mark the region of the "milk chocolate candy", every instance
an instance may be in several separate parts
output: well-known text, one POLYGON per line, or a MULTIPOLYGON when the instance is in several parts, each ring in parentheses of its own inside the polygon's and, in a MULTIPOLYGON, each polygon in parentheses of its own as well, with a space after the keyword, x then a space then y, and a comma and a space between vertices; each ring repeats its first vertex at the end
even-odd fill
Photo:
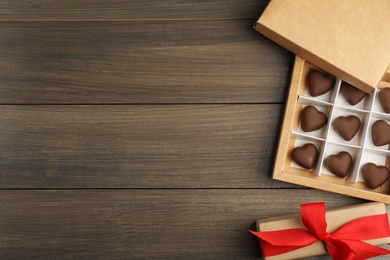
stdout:
POLYGON ((354 105, 358 104, 367 94, 363 91, 345 82, 344 81, 341 85, 341 89, 340 90, 344 97, 347 101, 349 104, 354 105))
POLYGON ((361 122, 359 118, 353 115, 349 115, 351 116, 341 116, 336 118, 333 122, 333 127, 334 129, 344 140, 349 141, 354 137, 359 130, 361 125, 361 122))
POLYGON ((382 120, 377 120, 372 126, 371 132, 374 145, 378 146, 382 146, 390 143, 390 126, 386 121, 382 120))
POLYGON ((350 170, 352 163, 352 156, 347 152, 343 151, 339 153, 331 155, 327 157, 324 163, 326 168, 332 173, 338 177, 343 178, 347 176, 350 170))
POLYGON ((390 176, 390 173, 388 169, 384 166, 378 166, 373 163, 366 163, 362 168, 362 175, 366 185, 371 189, 375 189, 377 188, 387 181, 390 176))
POLYGON ((316 165, 318 156, 318 150, 317 148, 314 144, 308 143, 300 147, 295 147, 292 152, 292 154, 291 152, 292 160, 302 167, 306 169, 311 169, 316 165))
POLYGON ((318 111, 314 106, 309 105, 304 108, 301 112, 301 117, 300 115, 301 121, 301 126, 303 131, 308 132, 314 131, 319 129, 326 125, 326 124, 328 120, 327 116, 322 112, 318 111))
POLYGON ((317 70, 311 70, 308 75, 308 90, 310 95, 314 97, 316 97, 324 94, 333 88, 335 80, 332 77, 317 70))
POLYGON ((384 88, 379 91, 379 96, 378 94, 379 101, 383 109, 386 113, 390 113, 390 88, 384 88))

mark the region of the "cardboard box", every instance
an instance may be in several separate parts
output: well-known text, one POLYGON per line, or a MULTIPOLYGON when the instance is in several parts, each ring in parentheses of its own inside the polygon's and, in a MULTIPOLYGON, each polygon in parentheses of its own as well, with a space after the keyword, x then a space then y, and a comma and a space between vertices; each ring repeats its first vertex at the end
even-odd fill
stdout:
POLYGON ((302 0, 289 1, 283 0, 272 0, 255 25, 255 29, 277 43, 313 64, 358 88, 370 93, 377 87, 390 87, 390 0, 361 0, 357 2, 341 0, 312 1, 302 0))
POLYGON ((377 94, 381 89, 377 89, 354 107, 346 103, 339 91, 341 80, 337 78, 335 87, 329 93, 314 99, 307 94, 306 79, 309 71, 315 69, 320 70, 319 68, 297 56, 295 60, 287 103, 274 167, 273 178, 279 180, 319 189, 357 197, 369 200, 390 203, 389 189, 390 185, 390 179, 376 189, 371 189, 366 186, 361 175, 361 169, 364 163, 371 162, 380 165, 390 166, 388 146, 380 147, 375 147, 372 143, 370 132, 371 126, 375 120, 381 118, 390 123, 390 114, 384 114, 377 100, 377 94), (328 125, 313 133, 303 132, 300 128, 300 113, 303 107, 310 104, 323 109, 328 116, 328 125), (347 178, 339 178, 328 171, 324 165, 324 160, 329 155, 343 150, 350 152, 353 158, 353 171, 347 178), (356 114, 362 118, 362 125, 358 133, 352 140, 348 142, 337 136, 332 127, 332 121, 339 115, 356 114), (308 170, 298 166, 292 161, 291 152, 296 146, 300 146, 305 143, 314 143, 318 148, 320 153, 316 168, 308 170))
MULTIPOLYGON (((366 216, 387 213, 383 203, 373 202, 363 204, 327 210, 326 214, 327 228, 327 233, 331 233, 343 225, 352 220, 366 216)), ((289 215, 291 216, 286 216, 257 221, 256 225, 257 227, 257 231, 270 231, 295 228, 305 228, 301 220, 300 215, 289 215)), ((293 259, 326 254, 328 253, 322 241, 318 241, 308 246, 292 251, 283 254, 267 257, 264 259, 271 260, 293 259)), ((380 245, 390 243, 390 237, 385 237, 366 241, 364 241, 373 245, 380 245)))

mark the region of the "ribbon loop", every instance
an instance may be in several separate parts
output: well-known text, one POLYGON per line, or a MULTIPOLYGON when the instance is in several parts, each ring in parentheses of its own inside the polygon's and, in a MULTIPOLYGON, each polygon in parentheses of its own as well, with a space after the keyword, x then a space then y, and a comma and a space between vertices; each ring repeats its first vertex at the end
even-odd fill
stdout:
POLYGON ((381 255, 390 254, 390 250, 374 246, 360 240, 366 240, 378 238, 389 237, 390 232, 387 214, 382 214, 364 217, 353 220, 347 223, 328 235, 326 228, 327 228, 325 206, 323 202, 318 203, 304 204, 301 205, 301 218, 306 229, 299 228, 262 232, 250 232, 258 237, 261 245, 264 256, 273 256, 289 252, 304 247, 308 246, 319 240, 324 241, 328 251, 332 258, 336 260, 358 260, 381 255))
POLYGON ((310 232, 320 240, 325 241, 327 235, 326 231, 327 225, 325 217, 325 206, 323 202, 317 202, 319 203, 303 204, 301 206, 301 218, 304 225, 309 232, 310 232))

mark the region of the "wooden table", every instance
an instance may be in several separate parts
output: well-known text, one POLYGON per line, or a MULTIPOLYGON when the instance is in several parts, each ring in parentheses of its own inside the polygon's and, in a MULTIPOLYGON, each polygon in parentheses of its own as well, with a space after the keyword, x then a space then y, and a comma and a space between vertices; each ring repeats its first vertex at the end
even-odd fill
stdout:
POLYGON ((272 180, 271 175, 293 59, 293 55, 256 32, 252 26, 268 2, 258 0, 160 1, 110 0, 44 0, 18 1, 0 0, 0 188, 0 259, 258 259, 260 255, 257 240, 246 230, 255 229, 255 220, 298 212, 300 202, 324 201, 331 207, 361 203, 359 199, 301 187, 272 180))

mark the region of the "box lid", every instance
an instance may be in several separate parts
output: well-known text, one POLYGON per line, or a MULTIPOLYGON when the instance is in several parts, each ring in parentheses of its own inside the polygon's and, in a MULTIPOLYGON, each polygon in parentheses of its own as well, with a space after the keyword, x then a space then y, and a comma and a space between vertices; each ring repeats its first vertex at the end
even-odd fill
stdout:
POLYGON ((255 29, 269 38, 305 59, 317 66, 351 84, 369 93, 373 91, 375 87, 390 87, 390 0, 360 0, 356 2, 344 0, 318 0, 314 1, 300 0, 291 1, 281 0, 272 0, 269 4, 255 25, 255 29))

